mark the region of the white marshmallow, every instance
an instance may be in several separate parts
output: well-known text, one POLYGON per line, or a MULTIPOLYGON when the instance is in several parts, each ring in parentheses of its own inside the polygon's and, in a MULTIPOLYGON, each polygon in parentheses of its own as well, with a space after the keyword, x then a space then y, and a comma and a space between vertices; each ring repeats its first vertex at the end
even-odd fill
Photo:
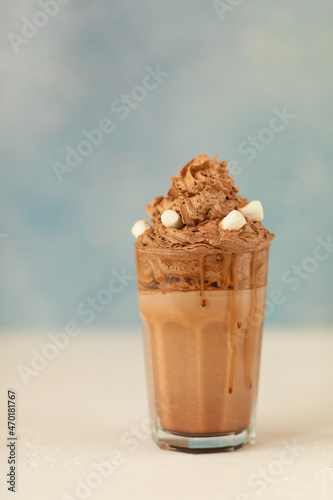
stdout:
POLYGON ((257 200, 249 202, 247 205, 238 209, 241 213, 249 219, 253 221, 259 221, 263 220, 264 216, 263 207, 260 201, 258 200, 257 200))
POLYGON ((237 230, 244 226, 246 223, 246 221, 243 215, 237 210, 232 210, 229 214, 220 221, 219 225, 220 229, 227 230, 237 230))
POLYGON ((181 229, 183 226, 182 218, 181 217, 178 213, 173 210, 167 210, 163 212, 161 216, 161 220, 164 226, 167 227, 171 227, 177 229, 181 229))
POLYGON ((141 235, 148 229, 150 228, 150 226, 146 221, 142 220, 138 220, 133 226, 131 230, 132 235, 136 238, 141 235))

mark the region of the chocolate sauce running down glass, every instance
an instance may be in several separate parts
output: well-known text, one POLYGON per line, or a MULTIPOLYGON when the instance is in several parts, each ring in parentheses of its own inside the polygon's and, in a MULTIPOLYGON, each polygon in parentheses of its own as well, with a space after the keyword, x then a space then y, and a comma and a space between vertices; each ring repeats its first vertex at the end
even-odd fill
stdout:
POLYGON ((269 245, 260 250, 237 253, 228 253, 215 249, 205 249, 193 252, 181 249, 148 248, 136 245, 136 260, 140 311, 143 327, 150 409, 154 425, 153 436, 159 447, 196 452, 234 449, 254 440, 255 410, 258 382, 262 329, 264 316, 269 245))

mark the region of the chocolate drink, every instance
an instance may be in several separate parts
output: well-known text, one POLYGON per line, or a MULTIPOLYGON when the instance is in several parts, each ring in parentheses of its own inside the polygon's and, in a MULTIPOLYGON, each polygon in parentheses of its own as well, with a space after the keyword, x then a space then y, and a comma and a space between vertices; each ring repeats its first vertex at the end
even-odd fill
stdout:
MULTIPOLYGON (((200 301, 199 292, 158 294, 139 292, 139 305, 141 312, 146 343, 151 345, 151 353, 147 360, 151 365, 149 370, 155 387, 153 393, 155 400, 153 407, 155 425, 160 424, 163 429, 182 434, 204 436, 244 430, 250 423, 254 392, 257 382, 262 322, 256 326, 247 328, 246 336, 242 330, 238 339, 235 325, 233 333, 229 311, 232 299, 230 291, 211 291, 206 294, 207 308, 197 307, 200 301)), ((253 290, 247 290, 236 298, 242 305, 242 312, 237 315, 239 326, 248 319, 253 302, 253 290)), ((262 309, 265 301, 265 286, 258 290, 260 304, 262 309)))
POLYGON ((246 199, 240 197, 227 171, 225 162, 219 163, 203 154, 185 166, 175 178, 166 198, 158 197, 146 208, 154 225, 137 238, 136 259, 140 310, 143 327, 148 386, 154 438, 160 447, 190 451, 205 451, 234 449, 250 441, 254 434, 254 416, 258 382, 261 340, 265 303, 269 244, 273 237, 249 211, 240 229, 224 229, 221 223, 230 212, 249 206, 246 199), (181 216, 181 227, 165 227, 162 214, 170 210, 181 216))

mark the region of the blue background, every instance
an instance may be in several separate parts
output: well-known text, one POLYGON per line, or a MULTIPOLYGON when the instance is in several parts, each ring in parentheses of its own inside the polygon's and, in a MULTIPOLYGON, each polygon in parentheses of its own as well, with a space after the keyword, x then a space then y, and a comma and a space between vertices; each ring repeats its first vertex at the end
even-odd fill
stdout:
MULTIPOLYGON (((138 218, 146 218, 145 205, 155 196, 165 194, 170 185, 170 178, 190 159, 201 153, 236 162, 240 167, 235 179, 241 193, 249 199, 261 199, 265 210, 265 225, 277 235, 271 250, 269 296, 275 288, 282 291, 284 304, 275 304, 266 322, 296 324, 333 324, 332 286, 333 254, 301 280, 296 291, 281 280, 284 273, 314 255, 318 236, 326 240, 332 233, 332 197, 333 187, 331 138, 332 130, 331 92, 333 71, 331 54, 333 5, 329 0, 264 2, 245 0, 219 16, 212 2, 194 0, 95 2, 69 1, 26 43, 20 43, 16 54, 8 37, 9 32, 21 35, 24 17, 31 21, 41 9, 39 2, 21 0, 1 6, 2 113, 1 128, 2 181, 1 222, 1 320, 4 328, 62 329, 66 322, 77 320, 76 307, 89 296, 94 297, 110 280, 112 269, 134 274, 133 239, 129 229, 138 218), (52 166, 55 161, 64 162, 66 146, 75 147, 84 138, 81 131, 96 128, 103 118, 111 119, 115 129, 70 173, 65 173, 59 183, 52 166), (110 107, 112 102, 141 84, 149 66, 157 67, 170 74, 123 120, 110 107), (275 108, 296 115, 251 161, 238 150, 241 143, 268 126, 275 108)), ((93 327, 139 326, 135 285, 134 279, 94 319, 93 327)))

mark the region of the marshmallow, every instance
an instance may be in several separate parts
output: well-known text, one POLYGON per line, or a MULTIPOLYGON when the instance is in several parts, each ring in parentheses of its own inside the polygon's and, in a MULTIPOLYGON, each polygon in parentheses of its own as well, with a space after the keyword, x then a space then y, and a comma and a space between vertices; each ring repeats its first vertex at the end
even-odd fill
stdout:
POLYGON ((241 213, 249 219, 253 221, 259 221, 263 220, 264 216, 263 207, 260 201, 258 200, 257 200, 249 202, 247 205, 238 209, 241 213))
POLYGON ((167 210, 162 213, 161 218, 162 224, 166 227, 171 227, 177 229, 181 229, 183 226, 182 218, 181 217, 178 213, 173 210, 167 210))
POLYGON ((133 226, 131 230, 132 235, 136 238, 141 235, 148 229, 150 228, 150 226, 146 221, 142 220, 138 220, 133 226))
POLYGON ((243 215, 237 210, 232 210, 229 214, 220 221, 219 224, 220 229, 225 230, 237 230, 244 226, 246 223, 246 221, 243 215))

